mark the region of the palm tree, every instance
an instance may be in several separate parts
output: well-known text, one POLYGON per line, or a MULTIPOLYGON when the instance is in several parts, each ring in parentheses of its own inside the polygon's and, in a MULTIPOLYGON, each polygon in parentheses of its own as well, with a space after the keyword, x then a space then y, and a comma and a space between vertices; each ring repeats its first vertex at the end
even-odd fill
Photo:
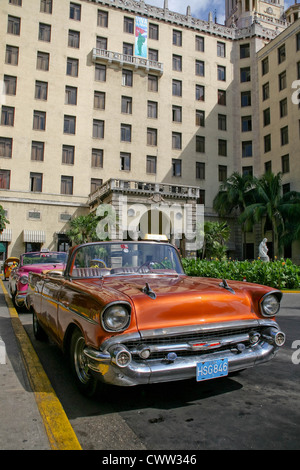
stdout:
POLYGON ((300 193, 292 191, 282 195, 282 183, 281 172, 275 175, 269 171, 259 178, 254 180, 255 184, 255 202, 247 206, 239 219, 243 222, 247 221, 251 223, 257 223, 264 219, 269 221, 272 225, 272 238, 274 255, 278 256, 280 248, 284 242, 290 241, 300 234, 299 222, 298 225, 298 232, 292 236, 291 230, 291 221, 296 222, 296 216, 300 211, 300 193), (281 243, 279 243, 279 236, 280 234, 281 243))
POLYGON ((82 215, 75 218, 70 221, 70 228, 66 234, 71 241, 75 244, 79 244, 97 240, 96 231, 96 227, 98 222, 98 218, 92 213, 86 215, 82 215))
MULTIPOLYGON (((220 216, 225 216, 230 214, 236 212, 240 215, 244 212, 247 206, 252 200, 254 184, 253 186, 254 178, 250 175, 240 175, 238 172, 234 172, 227 180, 220 185, 220 189, 213 202, 213 207, 220 216)), ((242 223, 242 230, 244 234, 243 249, 243 253, 245 257, 246 235, 246 231, 248 227, 249 220, 245 219, 242 223)))

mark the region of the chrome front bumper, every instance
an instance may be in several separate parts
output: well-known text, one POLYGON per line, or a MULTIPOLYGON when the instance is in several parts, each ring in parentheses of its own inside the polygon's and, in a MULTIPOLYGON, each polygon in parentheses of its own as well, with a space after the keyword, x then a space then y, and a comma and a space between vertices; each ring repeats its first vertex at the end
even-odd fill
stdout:
MULTIPOLYGON (((106 342, 104 351, 100 351, 90 348, 86 348, 84 352, 87 358, 90 371, 97 376, 99 380, 105 383, 121 386, 130 386, 162 382, 175 381, 196 378, 196 371, 197 363, 205 361, 227 358, 229 373, 252 367, 270 360, 274 357, 279 348, 275 343, 274 336, 264 335, 258 343, 252 346, 238 348, 232 347, 228 349, 220 351, 216 349, 206 352, 185 356, 175 355, 175 360, 168 360, 167 358, 138 360, 138 361, 130 357, 128 364, 123 367, 116 360, 117 351, 122 351, 122 345, 116 342, 117 337, 113 337, 110 344, 106 342)), ((272 329, 276 330, 282 334, 284 339, 284 334, 280 332, 279 327, 275 322, 272 322, 272 329)))

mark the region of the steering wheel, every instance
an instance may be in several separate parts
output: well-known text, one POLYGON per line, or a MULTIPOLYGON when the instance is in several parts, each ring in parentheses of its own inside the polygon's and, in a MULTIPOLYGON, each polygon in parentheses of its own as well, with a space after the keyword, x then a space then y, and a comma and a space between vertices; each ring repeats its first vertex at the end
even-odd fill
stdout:
POLYGON ((164 270, 165 268, 165 267, 162 263, 162 262, 155 260, 150 260, 152 261, 147 261, 138 267, 137 272, 139 272, 143 267, 147 267, 149 270, 150 272, 151 268, 151 267, 149 266, 157 264, 163 268, 164 270))

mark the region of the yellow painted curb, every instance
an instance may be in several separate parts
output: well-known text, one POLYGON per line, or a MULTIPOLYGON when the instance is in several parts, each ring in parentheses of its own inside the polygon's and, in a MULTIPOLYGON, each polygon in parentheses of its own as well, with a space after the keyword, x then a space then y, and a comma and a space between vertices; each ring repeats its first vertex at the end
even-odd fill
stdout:
POLYGON ((43 420, 50 445, 52 450, 82 450, 79 442, 70 423, 60 402, 57 397, 26 332, 22 324, 4 285, 0 278, 0 283, 2 287, 11 318, 15 334, 19 342, 26 369, 31 386, 34 393, 38 408, 43 420))

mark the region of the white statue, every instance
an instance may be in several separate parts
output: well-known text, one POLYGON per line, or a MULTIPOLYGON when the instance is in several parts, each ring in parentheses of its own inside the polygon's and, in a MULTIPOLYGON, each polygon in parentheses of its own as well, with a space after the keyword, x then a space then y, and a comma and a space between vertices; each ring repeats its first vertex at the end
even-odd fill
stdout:
POLYGON ((259 247, 259 256, 262 261, 264 261, 268 262, 269 260, 267 244, 267 238, 264 238, 260 244, 259 247))

